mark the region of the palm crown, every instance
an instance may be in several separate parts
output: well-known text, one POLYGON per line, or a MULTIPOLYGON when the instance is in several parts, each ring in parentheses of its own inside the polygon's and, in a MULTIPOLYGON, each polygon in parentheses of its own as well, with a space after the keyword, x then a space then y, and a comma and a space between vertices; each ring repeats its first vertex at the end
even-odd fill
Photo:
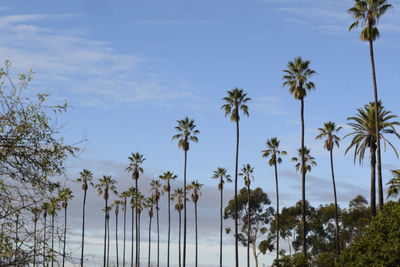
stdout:
MULTIPOLYGON (((359 156, 359 162, 362 163, 366 149, 376 145, 375 124, 375 103, 366 104, 363 109, 357 109, 358 113, 356 116, 347 118, 351 121, 348 125, 351 126, 353 131, 344 137, 353 136, 353 138, 350 144, 346 150, 346 153, 354 147, 354 162, 359 156)), ((399 121, 393 121, 391 120, 398 117, 387 110, 385 110, 380 100, 378 103, 378 122, 379 126, 380 140, 384 140, 385 145, 389 144, 397 155, 397 151, 390 141, 387 140, 383 134, 393 134, 400 138, 400 137, 395 128, 395 127, 400 125, 399 121)))
POLYGON ((391 170, 393 177, 387 184, 388 186, 389 184, 388 193, 388 197, 395 197, 399 195, 400 193, 400 169, 396 169, 398 170, 391 170))
POLYGON ((200 131, 196 129, 196 124, 195 126, 194 120, 192 120, 187 117, 183 118, 185 119, 179 120, 177 121, 178 125, 175 128, 178 133, 171 138, 173 139, 177 139, 178 141, 178 147, 185 151, 189 151, 189 141, 191 141, 197 143, 198 139, 196 135, 200 133, 200 131))
POLYGON ((158 201, 160 196, 160 189, 161 185, 159 181, 157 180, 152 180, 150 184, 152 192, 152 199, 153 197, 154 201, 158 201))
POLYGON ((197 203, 198 200, 200 195, 201 195, 201 187, 204 186, 197 181, 199 180, 194 180, 196 181, 192 181, 190 185, 188 185, 188 189, 191 190, 193 190, 191 197, 193 202, 196 203, 197 203))
POLYGON ((339 147, 339 143, 341 139, 336 135, 334 134, 339 132, 342 128, 343 127, 338 127, 337 128, 336 123, 330 121, 323 124, 325 125, 321 128, 318 128, 319 133, 320 134, 316 136, 316 139, 320 139, 324 137, 326 138, 326 139, 324 143, 324 148, 330 151, 334 148, 335 144, 338 148, 339 147))
POLYGON ((92 183, 93 178, 93 174, 90 170, 84 169, 80 172, 80 177, 77 179, 76 180, 77 182, 82 183, 82 190, 85 191, 88 189, 88 188, 89 183, 92 187, 93 185, 93 181, 92 183))
POLYGON ((303 60, 300 56, 291 61, 288 62, 287 69, 283 70, 286 74, 283 77, 284 82, 283 85, 289 87, 289 90, 295 99, 300 100, 307 96, 307 90, 315 89, 315 84, 308 79, 317 72, 309 68, 310 60, 303 60))
MULTIPOLYGON (((65 208, 68 206, 68 202, 73 198, 73 196, 72 192, 70 188, 62 188, 59 193, 59 199, 62 203, 62 207, 65 208)), ((50 206, 51 208, 51 205, 50 206)))
POLYGON ((293 156, 292 161, 296 162, 296 164, 295 166, 297 171, 301 170, 302 169, 302 165, 301 160, 302 162, 302 155, 304 158, 305 172, 310 172, 312 168, 312 166, 316 166, 317 164, 314 157, 310 155, 310 149, 309 149, 306 147, 302 148, 297 149, 299 157, 294 157, 293 156))
POLYGON ((103 195, 103 198, 106 200, 110 199, 109 198, 109 193, 111 192, 115 194, 117 194, 116 187, 116 180, 113 179, 112 176, 102 176, 104 177, 99 179, 99 183, 95 185, 96 190, 97 188, 97 192, 99 195, 103 195))
POLYGON ((225 182, 229 182, 228 183, 232 182, 231 176, 228 174, 227 173, 227 169, 219 167, 218 167, 216 171, 214 171, 213 175, 211 178, 215 179, 219 179, 218 189, 221 190, 223 189, 223 186, 225 182))
POLYGON ((58 198, 56 197, 54 197, 50 199, 48 207, 48 213, 53 216, 54 215, 55 215, 60 208, 59 204, 60 200, 59 196, 58 198))
POLYGON ((247 93, 245 93, 243 89, 235 88, 231 91, 227 91, 228 95, 228 96, 223 98, 223 100, 227 103, 223 105, 222 104, 221 110, 222 108, 225 112, 225 116, 231 115, 230 116, 230 120, 234 122, 238 122, 240 119, 240 110, 245 116, 249 116, 248 108, 249 107, 245 104, 252 99, 247 97, 247 93))
POLYGON ((246 186, 249 186, 252 179, 253 180, 254 180, 254 176, 253 175, 254 171, 254 167, 253 167, 249 164, 244 164, 242 168, 240 174, 239 172, 239 176, 243 176, 244 180, 246 186))
POLYGON ((179 213, 183 208, 184 194, 183 188, 178 188, 174 190, 174 192, 171 197, 173 199, 176 201, 175 208, 179 213))
POLYGON ((163 188, 163 191, 166 192, 170 191, 170 187, 168 185, 170 181, 176 179, 177 177, 178 176, 173 173, 169 171, 168 171, 166 172, 165 172, 161 175, 158 177, 161 179, 166 182, 166 183, 163 188))
POLYGON ((355 20, 349 27, 349 31, 360 26, 363 28, 360 34, 360 39, 363 41, 373 41, 379 38, 380 34, 378 29, 376 25, 379 21, 380 17, 393 5, 387 4, 388 0, 355 0, 354 6, 347 11, 352 15, 355 20))
POLYGON ((269 161, 269 165, 272 166, 276 164, 280 164, 282 161, 282 157, 281 159, 280 155, 287 155, 287 152, 282 150, 279 150, 280 141, 277 137, 269 139, 266 142, 267 149, 262 151, 262 157, 267 158, 271 157, 270 158, 269 161))
POLYGON ((143 155, 137 152, 136 153, 132 153, 130 157, 128 157, 129 163, 128 167, 125 170, 132 173, 132 179, 136 180, 137 179, 139 178, 139 174, 142 173, 143 173, 143 169, 141 166, 143 163, 145 159, 143 155))

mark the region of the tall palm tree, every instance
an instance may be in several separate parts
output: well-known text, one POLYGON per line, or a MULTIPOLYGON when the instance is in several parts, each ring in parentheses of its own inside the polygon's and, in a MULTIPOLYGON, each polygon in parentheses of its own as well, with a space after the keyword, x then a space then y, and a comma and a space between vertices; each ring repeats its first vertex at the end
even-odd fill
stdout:
POLYGON ((279 212, 280 214, 279 203, 279 195, 278 176, 278 172, 277 165, 281 163, 282 161, 281 155, 283 156, 287 155, 287 152, 279 149, 280 141, 277 137, 269 139, 266 142, 267 149, 262 151, 262 157, 267 158, 269 158, 268 164, 274 167, 276 187, 277 214, 277 230, 276 234, 277 242, 276 257, 276 261, 279 262, 279 248, 280 228, 280 219, 279 212))
MULTIPOLYGON (((296 100, 300 100, 301 106, 300 114, 301 118, 301 148, 304 152, 305 148, 304 140, 305 136, 304 131, 305 127, 304 118, 304 99, 307 95, 307 91, 315 89, 315 84, 309 80, 316 72, 309 68, 310 61, 304 60, 300 57, 296 57, 293 61, 289 61, 287 65, 287 69, 283 70, 285 74, 283 77, 284 82, 283 85, 289 88, 289 92, 296 100)), ((305 185, 306 172, 305 163, 305 159, 303 156, 300 163, 303 165, 301 173, 302 179, 302 237, 302 248, 303 256, 306 257, 307 248, 306 239, 307 232, 306 223, 306 208, 305 185)))
POLYGON ((149 219, 148 238, 148 267, 151 267, 151 263, 150 265, 151 259, 151 228, 152 220, 154 213, 154 208, 156 204, 156 200, 152 197, 154 196, 147 197, 149 198, 144 199, 144 208, 145 206, 148 210, 149 219))
POLYGON ((183 266, 187 265, 186 264, 186 240, 187 220, 186 197, 186 189, 187 184, 186 183, 187 161, 187 153, 189 149, 189 141, 197 143, 198 141, 197 135, 201 132, 196 129, 195 122, 187 117, 183 119, 177 121, 178 125, 174 128, 178 133, 171 138, 178 140, 178 147, 184 151, 184 184, 183 188, 184 192, 184 199, 183 206, 184 214, 183 249, 183 266))
POLYGON ((335 145, 339 147, 340 138, 336 135, 343 127, 337 127, 335 123, 330 121, 326 122, 322 128, 318 128, 319 134, 315 138, 318 139, 326 138, 324 144, 324 148, 329 151, 330 158, 331 172, 333 187, 335 209, 336 239, 336 256, 338 257, 340 253, 340 240, 339 217, 338 212, 337 197, 335 179, 334 171, 333 158, 333 150, 335 145))
MULTIPOLYGON (((371 204, 371 215, 373 218, 376 214, 376 191, 375 187, 376 181, 376 155, 377 143, 375 131, 376 126, 375 113, 375 104, 371 102, 370 104, 365 105, 363 109, 357 109, 357 113, 355 117, 350 117, 346 120, 352 121, 348 125, 352 127, 352 132, 344 137, 352 136, 353 138, 350 144, 346 150, 346 154, 350 149, 354 148, 354 162, 358 156, 360 165, 363 161, 365 152, 369 147, 370 154, 371 176, 371 188, 370 192, 371 204)), ((397 151, 390 141, 388 141, 383 134, 393 134, 398 137, 400 137, 396 131, 395 127, 400 125, 399 121, 391 121, 398 117, 389 111, 386 111, 383 106, 381 101, 378 101, 378 107, 379 137, 384 141, 385 145, 388 144, 394 151, 397 157, 397 151)))
POLYGON ((99 183, 95 185, 96 190, 97 188, 97 193, 101 196, 102 196, 105 202, 104 210, 105 214, 104 225, 104 242, 103 246, 104 250, 103 255, 103 267, 107 266, 106 265, 107 253, 106 254, 107 244, 107 237, 108 219, 107 221, 108 215, 108 201, 111 193, 117 194, 116 187, 116 180, 113 179, 112 176, 105 176, 104 174, 103 178, 99 178, 99 183))
POLYGON ((157 267, 159 267, 159 262, 160 242, 160 236, 159 217, 159 207, 160 191, 161 185, 159 181, 160 180, 152 180, 150 185, 151 185, 152 194, 152 198, 153 198, 156 211, 156 215, 157 233, 157 267))
MULTIPOLYGON (((144 155, 137 152, 135 153, 131 153, 131 157, 128 157, 129 163, 127 169, 126 167, 126 171, 132 173, 132 179, 135 180, 135 186, 136 192, 139 192, 138 184, 138 180, 140 175, 143 171, 142 165, 145 160, 144 155)), ((138 214, 135 215, 136 233, 136 244, 138 244, 138 214)), ((140 259, 138 257, 139 253, 138 252, 138 246, 136 246, 136 263, 137 267, 139 267, 140 263, 139 264, 140 259)), ((135 199, 136 204, 138 201, 138 199, 135 199)), ((136 194, 137 198, 138 194, 136 194)))
POLYGON ((109 266, 110 247, 110 213, 112 209, 112 205, 111 205, 107 207, 106 210, 107 232, 107 245, 106 262, 106 266, 109 266))
POLYGON ((55 218, 57 214, 57 212, 60 208, 59 205, 60 199, 56 197, 54 197, 50 199, 49 203, 49 207, 48 214, 51 215, 51 250, 52 254, 51 261, 51 267, 55 266, 54 265, 55 258, 54 243, 54 235, 55 227, 55 218))
POLYGON ((247 191, 247 198, 248 196, 247 203, 247 224, 248 228, 247 237, 247 266, 250 267, 250 248, 251 238, 250 234, 251 224, 250 215, 251 217, 250 206, 250 195, 251 191, 250 190, 251 180, 254 180, 254 168, 249 164, 245 164, 242 168, 240 174, 239 172, 239 176, 243 176, 245 187, 246 185, 247 191))
POLYGON ((399 196, 400 194, 400 169, 395 169, 397 170, 391 170, 393 177, 387 184, 388 186, 389 184, 388 193, 388 198, 393 197, 399 196))
POLYGON ((80 263, 81 267, 83 267, 84 251, 84 247, 85 227, 85 215, 86 199, 88 187, 89 185, 93 186, 94 185, 92 181, 93 180, 93 176, 92 172, 86 169, 83 169, 80 173, 80 177, 76 180, 77 182, 82 184, 82 189, 84 192, 83 202, 82 221, 82 227, 81 248, 81 254, 80 263))
POLYGON ((224 168, 218 167, 216 171, 214 171, 213 175, 211 178, 220 180, 219 181, 218 185, 218 189, 220 192, 220 258, 219 263, 220 261, 220 267, 222 267, 222 245, 223 225, 223 191, 224 185, 226 182, 228 183, 232 182, 231 175, 227 174, 227 170, 224 168))
POLYGON ((179 263, 179 267, 182 267, 181 256, 181 212, 183 208, 184 204, 184 190, 181 188, 177 188, 176 190, 175 188, 173 195, 170 197, 176 201, 175 206, 175 210, 179 211, 178 212, 179 218, 178 228, 179 230, 178 239, 178 248, 179 254, 178 252, 179 263))
POLYGON ((198 215, 197 208, 197 203, 201 194, 201 188, 203 185, 204 184, 200 184, 196 179, 196 181, 192 181, 191 183, 188 187, 189 190, 192 190, 192 193, 191 198, 194 204, 195 212, 195 267, 199 266, 198 265, 198 224, 197 213, 198 215))
MULTIPOLYGON (((135 210, 135 206, 136 190, 134 187, 130 187, 127 192, 127 193, 130 198, 131 216, 131 267, 135 266, 134 265, 133 257, 134 253, 134 228, 135 224, 134 220, 135 210)), ((135 236, 136 238, 136 235, 135 236)))
POLYGON ((136 266, 140 267, 140 260, 141 236, 141 213, 144 207, 144 195, 139 191, 138 191, 135 197, 135 207, 136 213, 138 217, 137 230, 138 228, 137 234, 138 232, 137 241, 137 246, 136 244, 137 252, 137 256, 136 254, 137 261, 136 266))
POLYGON ((31 211, 33 214, 32 221, 34 224, 34 228, 33 245, 33 267, 36 267, 36 262, 37 244, 37 225, 38 217, 41 211, 39 208, 35 207, 36 208, 32 208, 31 211))
POLYGON ((44 202, 41 209, 43 213, 44 222, 43 239, 43 267, 46 267, 46 248, 47 240, 46 236, 47 230, 47 218, 49 207, 49 202, 44 202))
POLYGON ((236 145, 235 168, 235 204, 236 209, 235 212, 235 266, 238 267, 239 265, 238 240, 238 204, 237 198, 238 188, 238 171, 239 149, 239 131, 240 113, 248 117, 249 115, 248 108, 247 104, 251 99, 247 97, 247 93, 245 93, 243 89, 235 88, 232 90, 227 92, 228 96, 224 97, 223 100, 225 103, 221 108, 225 113, 225 117, 229 116, 232 122, 236 123, 236 145))
POLYGON ((63 257, 62 266, 64 267, 65 265, 66 249, 66 245, 67 225, 67 209, 69 201, 73 198, 73 195, 71 189, 67 188, 63 188, 60 190, 59 197, 61 202, 62 207, 64 210, 64 225, 63 244, 63 257))
POLYGON ((118 235, 118 222, 119 208, 122 203, 121 200, 118 199, 114 201, 114 210, 116 221, 115 228, 116 246, 116 259, 117 267, 119 267, 119 253, 118 246, 119 248, 118 235))
MULTIPOLYGON (((354 6, 347 11, 349 12, 355 20, 350 26, 349 31, 360 26, 363 28, 360 34, 361 41, 369 43, 369 49, 372 73, 374 100, 375 109, 378 109, 378 91, 377 87, 375 63, 373 42, 381 36, 377 26, 380 19, 391 6, 387 0, 354 0, 354 6)), ((377 152, 377 160, 378 176, 379 208, 382 208, 384 203, 383 196, 383 190, 381 166, 381 151, 379 131, 376 127, 375 133, 377 152)), ((378 115, 375 113, 375 123, 378 124, 378 115)))
POLYGON ((128 191, 125 191, 120 194, 121 201, 120 199, 120 202, 122 207, 123 213, 123 262, 122 266, 125 267, 125 263, 126 245, 126 213, 127 203, 127 199, 130 196, 128 191))
POLYGON ((170 214, 171 214, 170 210, 171 192, 171 188, 170 184, 171 180, 173 180, 177 179, 177 175, 176 175, 169 171, 165 172, 161 175, 158 177, 166 183, 163 187, 163 193, 166 192, 167 192, 168 209, 168 231, 167 250, 167 267, 169 267, 170 261, 170 242, 171 218, 170 214))

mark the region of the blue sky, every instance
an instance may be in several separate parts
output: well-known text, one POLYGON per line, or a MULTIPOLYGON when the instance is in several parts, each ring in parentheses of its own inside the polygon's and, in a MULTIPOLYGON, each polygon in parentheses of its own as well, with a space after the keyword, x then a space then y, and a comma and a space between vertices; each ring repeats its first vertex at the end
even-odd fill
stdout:
MULTIPOLYGON (((204 210, 213 208, 215 182, 209 178, 217 166, 227 167, 232 173, 234 165, 234 125, 226 119, 220 107, 227 90, 237 87, 244 88, 253 100, 249 104, 250 116, 241 122, 241 162, 255 165, 255 185, 264 188, 274 200, 273 172, 259 155, 267 138, 280 137, 282 146, 290 153, 281 166, 282 205, 291 205, 300 198, 300 178, 289 159, 300 144, 299 102, 293 99, 282 85, 282 72, 287 62, 298 55, 311 60, 311 67, 319 73, 313 79, 318 89, 306 98, 306 142, 319 163, 308 178, 307 195, 314 204, 330 202, 332 196, 327 152, 322 149, 322 143, 314 141, 316 130, 324 121, 333 120, 344 127, 346 118, 372 99, 372 87, 367 44, 358 40, 358 31, 351 32, 347 30, 352 20, 346 11, 353 3, 349 0, 335 1, 281 0, 155 1, 120 1, 90 0, 65 2, 44 0, 39 1, 3 0, 0 4, 0 60, 11 59, 16 73, 32 67, 36 73, 32 89, 50 93, 54 103, 67 99, 72 108, 59 119, 64 125, 63 134, 68 142, 72 143, 86 136, 88 140, 79 158, 68 161, 70 179, 74 179, 81 168, 91 168, 96 175, 113 174, 120 180, 121 188, 128 187, 130 182, 123 170, 129 154, 136 151, 143 153, 147 159, 144 165, 146 177, 154 178, 167 169, 182 175, 183 154, 171 139, 176 121, 186 116, 193 118, 201 132, 198 144, 192 145, 189 154, 189 178, 199 180, 206 185, 209 200, 203 200, 204 210)), ((381 38, 375 44, 379 92, 387 109, 399 114, 399 70, 398 66, 400 42, 399 8, 396 4, 381 21, 381 38)), ((350 141, 344 140, 335 155, 339 200, 344 206, 356 194, 368 195, 369 170, 367 160, 363 167, 354 166, 351 155, 344 156, 344 149, 350 141)), ((388 180, 389 170, 399 165, 392 151, 383 154, 384 176, 388 180)), ((217 228, 204 230, 200 244, 212 246, 217 228)), ((202 266, 212 266, 218 254, 207 258, 202 266)), ((270 255, 262 259, 263 263, 270 264, 270 255)), ((76 191, 76 206, 80 200, 79 191, 76 191)), ((345 126, 341 136, 349 132, 345 126)))

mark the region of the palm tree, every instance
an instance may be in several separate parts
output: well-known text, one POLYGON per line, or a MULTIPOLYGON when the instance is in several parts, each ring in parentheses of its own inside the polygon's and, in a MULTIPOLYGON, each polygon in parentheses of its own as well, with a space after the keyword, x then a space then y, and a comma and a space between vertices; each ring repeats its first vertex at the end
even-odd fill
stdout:
POLYGON ((340 251, 340 239, 339 220, 336 189, 334 170, 333 161, 333 149, 335 145, 339 147, 340 138, 336 135, 343 127, 337 127, 335 123, 330 121, 326 122, 322 128, 318 128, 319 133, 316 137, 316 139, 326 138, 324 144, 324 148, 329 151, 330 158, 331 172, 333 187, 334 198, 335 204, 335 213, 336 235, 336 256, 339 257, 340 251))
POLYGON ((189 141, 197 143, 198 139, 196 135, 200 133, 196 128, 195 122, 187 117, 183 119, 177 121, 178 125, 174 128, 178 133, 171 138, 178 140, 178 147, 184 151, 184 184, 183 188, 184 192, 184 200, 183 204, 184 216, 184 224, 183 229, 184 227, 183 240, 183 266, 187 265, 186 264, 186 236, 187 222, 186 199, 186 182, 187 160, 187 153, 189 149, 189 141))
MULTIPOLYGON (((47 218, 49 207, 49 202, 44 202, 41 209, 43 213, 44 223, 44 228, 43 233, 44 231, 43 242, 43 267, 46 267, 46 246, 47 238, 46 240, 47 226, 47 218)), ((18 238, 17 239, 18 241, 18 238)))
POLYGON ((177 179, 177 175, 176 175, 169 171, 168 171, 166 172, 165 172, 161 175, 158 177, 161 179, 166 183, 163 187, 163 192, 167 192, 168 208, 168 231, 167 258, 167 267, 169 267, 170 261, 170 242, 171 218, 170 214, 171 214, 170 210, 171 192, 171 188, 170 184, 171 180, 173 180, 177 179))
POLYGON ((82 190, 84 191, 83 204, 82 223, 82 229, 81 248, 81 254, 80 263, 81 267, 83 267, 84 249, 85 226, 85 214, 86 198, 88 187, 89 185, 93 186, 93 176, 92 172, 86 169, 83 169, 80 173, 80 177, 76 180, 77 182, 82 184, 82 190))
MULTIPOLYGON (((135 180, 135 186, 136 192, 139 192, 138 184, 138 180, 140 175, 143 171, 142 165, 145 160, 144 155, 137 152, 135 153, 131 153, 131 157, 128 157, 129 163, 128 168, 127 166, 126 171, 132 173, 132 179, 135 180)), ((136 231, 136 245, 138 242, 138 215, 137 213, 135 217, 136 231)), ((138 252, 138 245, 136 248, 136 265, 139 267, 140 263, 139 264, 140 259, 138 257, 139 253, 138 252)), ((135 199, 135 202, 138 202, 138 199, 135 199)), ((138 196, 136 193, 136 197, 138 196)))
POLYGON ((66 244, 67 226, 67 211, 68 203, 73 197, 72 191, 68 188, 63 188, 60 190, 59 197, 59 198, 62 204, 62 208, 64 209, 64 226, 63 245, 63 258, 62 265, 63 267, 65 266, 65 262, 66 252, 65 253, 66 248, 66 244))
POLYGON ((391 197, 395 197, 399 195, 400 193, 400 169, 396 169, 398 170, 391 170, 393 177, 387 184, 388 185, 390 185, 388 189, 388 198, 391 197))
POLYGON ((271 166, 274 166, 275 175, 276 189, 277 212, 277 230, 276 235, 277 241, 276 258, 276 262, 280 263, 279 262, 279 249, 280 227, 280 222, 279 211, 280 213, 279 204, 279 193, 278 178, 278 174, 277 165, 281 163, 283 159, 279 156, 281 155, 283 156, 287 155, 287 151, 279 150, 280 141, 277 137, 269 139, 266 142, 267 149, 262 151, 262 157, 267 158, 269 158, 268 164, 271 166))
POLYGON ((50 199, 49 206, 48 214, 51 215, 51 250, 52 254, 51 261, 51 267, 55 266, 54 265, 55 258, 54 245, 54 240, 55 222, 55 218, 57 214, 57 211, 60 209, 59 204, 59 198, 54 197, 50 199))
POLYGON ((112 176, 105 176, 104 174, 103 178, 99 179, 99 183, 95 185, 96 190, 97 188, 97 193, 102 196, 105 202, 104 213, 105 211, 104 230, 104 243, 103 248, 104 246, 103 259, 103 267, 107 266, 106 265, 107 254, 106 252, 107 246, 106 248, 107 242, 107 237, 108 219, 107 221, 108 215, 108 201, 111 193, 117 194, 116 189, 116 180, 113 179, 112 176))
POLYGON ((228 183, 232 182, 231 177, 228 173, 227 175, 227 170, 224 168, 218 167, 211 178, 220 180, 219 181, 218 185, 218 189, 220 192, 220 267, 222 267, 222 245, 223 225, 223 190, 225 182, 229 182, 228 183))
POLYGON ((197 203, 199 198, 201 194, 201 188, 203 185, 204 184, 200 184, 196 179, 196 181, 192 181, 190 185, 188 187, 189 190, 193 190, 191 197, 192 200, 194 204, 195 212, 195 267, 199 266, 198 265, 198 230, 197 207, 197 203))
POLYGON ((116 259, 117 267, 119 267, 119 256, 118 245, 119 247, 118 238, 118 223, 119 207, 122 203, 121 200, 115 200, 114 203, 114 210, 116 221, 115 235, 116 237, 116 259))
POLYGON ((130 198, 131 214, 131 267, 133 267, 133 259, 134 251, 133 253, 134 243, 134 225, 135 225, 134 221, 135 209, 135 204, 136 190, 134 187, 130 187, 127 192, 127 194, 131 199, 130 198))
POLYGON ((136 232, 138 233, 137 238, 137 246, 136 244, 137 252, 137 256, 136 254, 137 261, 136 266, 140 266, 140 258, 141 238, 141 213, 143 209, 144 205, 144 195, 139 191, 138 191, 135 197, 135 207, 136 213, 138 217, 138 222, 136 227, 138 231, 136 232))
MULTIPOLYGON (((361 41, 369 43, 369 48, 372 73, 374 100, 375 109, 378 109, 378 91, 377 87, 375 63, 373 42, 380 37, 380 33, 377 27, 377 25, 380 19, 392 5, 388 4, 388 0, 355 0, 354 6, 347 11, 349 12, 355 20, 350 26, 349 31, 360 26, 363 28, 360 34, 361 41)), ((379 208, 382 208, 384 203, 383 196, 383 190, 381 166, 381 151, 379 131, 377 127, 375 130, 375 135, 377 151, 377 160, 378 176, 379 208)), ((375 123, 378 124, 378 114, 375 114, 375 123)))
POLYGON ((236 206, 235 215, 235 266, 238 267, 239 265, 238 242, 238 204, 237 200, 238 186, 238 171, 239 149, 239 131, 240 111, 244 115, 248 117, 249 116, 248 107, 246 103, 252 99, 247 97, 247 93, 245 93, 243 89, 234 88, 232 91, 227 91, 228 96, 223 98, 223 100, 226 103, 221 107, 225 112, 225 117, 230 116, 230 120, 236 124, 236 146, 235 169, 235 208, 236 206))
POLYGON ((161 185, 160 182, 157 180, 152 180, 151 183, 152 197, 155 203, 156 214, 157 232, 157 267, 159 267, 159 259, 160 245, 160 241, 159 214, 159 209, 160 189, 161 185))
POLYGON ((107 245, 106 262, 106 266, 109 266, 110 246, 110 212, 112 209, 112 205, 111 205, 107 207, 106 210, 107 232, 107 245))
MULTIPOLYGON (((371 189, 370 193, 371 201, 371 215, 373 218, 376 214, 376 188, 375 190, 376 178, 375 174, 376 170, 376 154, 377 144, 375 130, 376 126, 375 113, 375 104, 371 102, 370 104, 365 105, 363 109, 357 109, 357 113, 356 116, 347 118, 352 122, 347 124, 352 128, 353 131, 344 137, 353 136, 353 138, 350 144, 346 150, 346 154, 350 149, 354 148, 354 163, 358 155, 360 165, 363 161, 366 149, 369 148, 370 152, 371 178, 371 189)), ((383 134, 393 134, 398 137, 400 137, 399 135, 394 127, 400 125, 400 123, 396 121, 390 121, 393 119, 398 117, 389 111, 386 111, 383 106, 381 101, 378 101, 378 107, 379 137, 384 141, 385 147, 387 143, 394 151, 397 157, 397 151, 393 145, 387 140, 383 134)))
POLYGON ((178 188, 174 190, 174 194, 172 195, 172 199, 174 199, 176 201, 175 206, 175 208, 178 212, 179 217, 179 221, 178 228, 179 226, 178 248, 179 254, 178 252, 179 263, 179 267, 182 267, 181 258, 181 212, 183 208, 184 202, 184 191, 182 188, 178 188))
POLYGON ((124 230, 123 231, 123 265, 121 266, 125 267, 125 261, 126 243, 126 215, 127 197, 128 199, 130 195, 128 191, 125 191, 120 194, 121 201, 120 201, 122 206, 123 212, 123 226, 124 230))
POLYGON ((32 208, 31 212, 33 213, 32 222, 33 220, 34 225, 33 248, 33 267, 36 267, 36 255, 37 249, 36 251, 37 245, 37 227, 38 215, 39 215, 41 211, 39 208, 35 207, 36 208, 32 208))
POLYGON ((144 200, 144 208, 145 206, 148 210, 149 219, 149 223, 148 242, 148 267, 151 267, 150 263, 151 261, 151 228, 152 220, 154 213, 154 208, 156 204, 156 200, 152 196, 145 199, 144 200))
POLYGON ((253 177, 254 169, 250 164, 245 164, 241 170, 241 173, 239 173, 239 176, 243 176, 244 180, 244 183, 247 188, 247 194, 248 200, 247 198, 248 203, 247 210, 247 222, 248 226, 247 239, 247 266, 250 267, 250 245, 251 241, 250 232, 251 227, 250 214, 250 188, 251 180, 254 180, 254 175, 253 177))
MULTIPOLYGON (((287 65, 287 69, 283 70, 286 73, 283 77, 284 82, 283 85, 288 87, 291 94, 296 100, 300 100, 301 104, 301 109, 300 113, 301 117, 301 149, 305 152, 305 148, 304 139, 305 138, 304 131, 305 127, 304 122, 304 99, 307 95, 307 91, 315 89, 315 84, 309 80, 316 72, 309 68, 310 61, 304 60, 300 57, 296 57, 293 61, 289 61, 287 65)), ((301 173, 302 177, 302 238, 302 248, 303 256, 306 257, 307 248, 306 241, 306 213, 305 180, 306 176, 305 159, 303 156, 300 163, 303 165, 301 173)))

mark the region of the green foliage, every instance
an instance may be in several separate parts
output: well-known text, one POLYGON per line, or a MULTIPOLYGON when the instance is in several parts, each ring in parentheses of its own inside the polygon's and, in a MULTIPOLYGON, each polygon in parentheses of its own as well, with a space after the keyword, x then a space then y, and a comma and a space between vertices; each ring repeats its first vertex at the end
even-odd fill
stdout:
POLYGON ((365 266, 383 266, 392 267, 399 266, 400 258, 400 203, 388 202, 372 221, 365 234, 361 236, 346 249, 340 257, 339 266, 353 266, 358 267, 365 266))

